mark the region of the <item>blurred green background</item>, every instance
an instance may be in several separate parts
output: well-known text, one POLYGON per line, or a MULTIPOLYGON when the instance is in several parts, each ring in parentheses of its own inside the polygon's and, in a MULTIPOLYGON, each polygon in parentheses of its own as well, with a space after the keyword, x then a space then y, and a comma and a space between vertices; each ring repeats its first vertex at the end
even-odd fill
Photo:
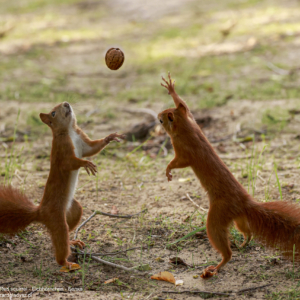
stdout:
POLYGON ((163 89, 159 88, 160 77, 170 71, 177 82, 177 90, 183 97, 188 96, 192 101, 194 108, 201 108, 224 104, 230 99, 246 99, 261 100, 298 98, 300 94, 299 85, 300 5, 299 1, 217 0, 203 1, 185 0, 149 1, 127 0, 50 0, 0 0, 0 101, 51 102, 69 101, 73 103, 85 99, 130 102, 143 106, 145 102, 162 101, 168 97, 163 89), (105 51, 111 47, 119 47, 125 52, 125 63, 119 71, 112 71, 107 68, 104 61, 105 51))

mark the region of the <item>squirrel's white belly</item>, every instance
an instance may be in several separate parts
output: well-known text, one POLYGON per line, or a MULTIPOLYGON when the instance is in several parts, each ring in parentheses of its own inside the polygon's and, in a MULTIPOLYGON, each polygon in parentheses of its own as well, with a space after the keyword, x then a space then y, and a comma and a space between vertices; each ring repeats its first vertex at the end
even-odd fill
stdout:
POLYGON ((76 186, 77 186, 78 178, 78 174, 79 170, 74 170, 76 171, 72 171, 70 177, 69 189, 68 200, 66 209, 67 211, 71 208, 75 192, 76 186))
POLYGON ((70 137, 72 141, 74 148, 75 156, 79 158, 82 158, 83 147, 83 143, 84 143, 80 137, 74 130, 70 130, 70 137))
MULTIPOLYGON (((69 185, 69 190, 67 206, 67 211, 71 208, 78 180, 78 176, 79 170, 73 170, 75 171, 71 171, 71 173, 69 185)), ((82 152, 83 146, 82 144, 83 142, 80 137, 74 130, 70 130, 70 137, 72 141, 74 148, 75 156, 79 158, 82 158, 82 152)))

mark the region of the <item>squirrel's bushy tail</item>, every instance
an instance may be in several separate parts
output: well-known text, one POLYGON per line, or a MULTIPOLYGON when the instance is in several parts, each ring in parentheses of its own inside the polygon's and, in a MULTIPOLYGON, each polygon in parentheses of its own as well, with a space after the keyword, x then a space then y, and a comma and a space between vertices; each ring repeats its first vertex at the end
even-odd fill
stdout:
MULTIPOLYGON (((263 203, 251 202, 250 207, 247 208, 246 213, 249 225, 254 237, 264 244, 265 246, 274 248, 278 247, 284 256, 291 257, 293 256, 293 245, 295 245, 295 252, 300 253, 300 206, 286 201, 280 201, 263 203)), ((299 255, 296 256, 297 260, 300 259, 299 255)))
POLYGON ((18 190, 13 188, 12 186, 6 186, 0 185, 0 233, 15 233, 19 231, 24 230, 30 223, 34 221, 38 221, 38 206, 34 205, 29 199, 18 190))

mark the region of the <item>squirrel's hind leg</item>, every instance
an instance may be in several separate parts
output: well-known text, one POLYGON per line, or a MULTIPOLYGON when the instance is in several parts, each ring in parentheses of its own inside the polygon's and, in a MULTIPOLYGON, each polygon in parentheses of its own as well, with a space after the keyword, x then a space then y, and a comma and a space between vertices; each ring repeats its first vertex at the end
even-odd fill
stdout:
POLYGON ((82 207, 79 202, 74 199, 72 200, 72 204, 71 206, 67 212, 66 217, 69 228, 69 232, 70 231, 74 230, 77 225, 79 224, 82 214, 82 207))
MULTIPOLYGON (((72 204, 70 208, 67 212, 66 217, 69 228, 69 232, 70 231, 74 230, 77 225, 79 224, 82 214, 82 207, 79 202, 74 199, 72 200, 72 204)), ((80 247, 82 249, 85 245, 85 243, 79 240, 71 240, 70 243, 70 245, 76 246, 76 245, 80 247)))
POLYGON ((65 219, 63 215, 60 216, 56 216, 58 217, 54 220, 46 220, 45 224, 49 231, 51 236, 52 241, 55 251, 55 255, 57 263, 62 266, 71 267, 72 263, 68 262, 67 259, 70 253, 69 238, 68 226, 65 219))
POLYGON ((216 266, 210 266, 205 269, 201 277, 203 278, 207 278, 217 273, 218 270, 229 262, 232 256, 232 252, 230 246, 228 235, 229 235, 228 228, 230 224, 230 219, 225 219, 224 216, 223 210, 218 207, 212 206, 209 211, 207 221, 207 232, 209 240, 212 245, 217 251, 221 253, 222 257, 221 263, 216 266))
POLYGON ((251 240, 252 236, 252 235, 247 218, 245 217, 238 217, 240 218, 235 218, 234 221, 236 227, 239 231, 243 233, 244 238, 244 242, 239 246, 236 246, 240 249, 241 249, 247 246, 251 240))

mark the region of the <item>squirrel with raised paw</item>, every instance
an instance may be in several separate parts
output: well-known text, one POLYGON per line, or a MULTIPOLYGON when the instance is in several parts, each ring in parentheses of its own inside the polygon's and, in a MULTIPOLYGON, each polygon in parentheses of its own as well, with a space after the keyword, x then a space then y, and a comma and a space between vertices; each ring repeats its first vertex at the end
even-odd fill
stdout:
POLYGON ((211 244, 222 256, 222 261, 216 266, 210 266, 203 271, 202 278, 207 278, 213 275, 231 259, 232 255, 229 239, 229 228, 233 222, 238 230, 244 234, 244 241, 240 247, 245 247, 253 236, 265 246, 275 248, 279 247, 284 255, 290 258, 293 256, 293 246, 295 245, 297 259, 299 260, 300 238, 300 206, 286 201, 281 201, 261 203, 255 201, 235 178, 227 167, 217 154, 195 121, 186 103, 175 92, 175 84, 169 73, 169 79, 164 81, 161 85, 166 88, 173 99, 176 107, 165 110, 157 116, 171 139, 175 154, 175 158, 167 165, 166 174, 168 181, 172 180, 171 169, 191 167, 208 195, 210 204, 207 220, 207 233, 211 244))
POLYGON ((94 176, 97 171, 96 166, 91 162, 81 158, 92 156, 99 152, 112 141, 120 141, 119 138, 123 139, 124 135, 113 133, 102 139, 96 140, 90 140, 88 136, 77 126, 76 117, 69 103, 65 102, 56 106, 47 114, 43 113, 39 114, 42 121, 51 128, 53 136, 51 155, 50 161, 51 165, 49 175, 41 202, 38 206, 34 205, 24 194, 11 186, 0 186, 0 233, 6 233, 13 234, 23 230, 32 222, 38 222, 44 224, 49 231, 55 251, 55 255, 57 263, 70 269, 79 268, 78 264, 73 264, 67 261, 70 251, 70 245, 78 245, 81 249, 85 245, 81 240, 69 241, 69 232, 75 229, 81 218, 82 214, 82 207, 74 198, 75 189, 77 184, 79 168, 83 167, 90 176, 91 172, 94 176))

